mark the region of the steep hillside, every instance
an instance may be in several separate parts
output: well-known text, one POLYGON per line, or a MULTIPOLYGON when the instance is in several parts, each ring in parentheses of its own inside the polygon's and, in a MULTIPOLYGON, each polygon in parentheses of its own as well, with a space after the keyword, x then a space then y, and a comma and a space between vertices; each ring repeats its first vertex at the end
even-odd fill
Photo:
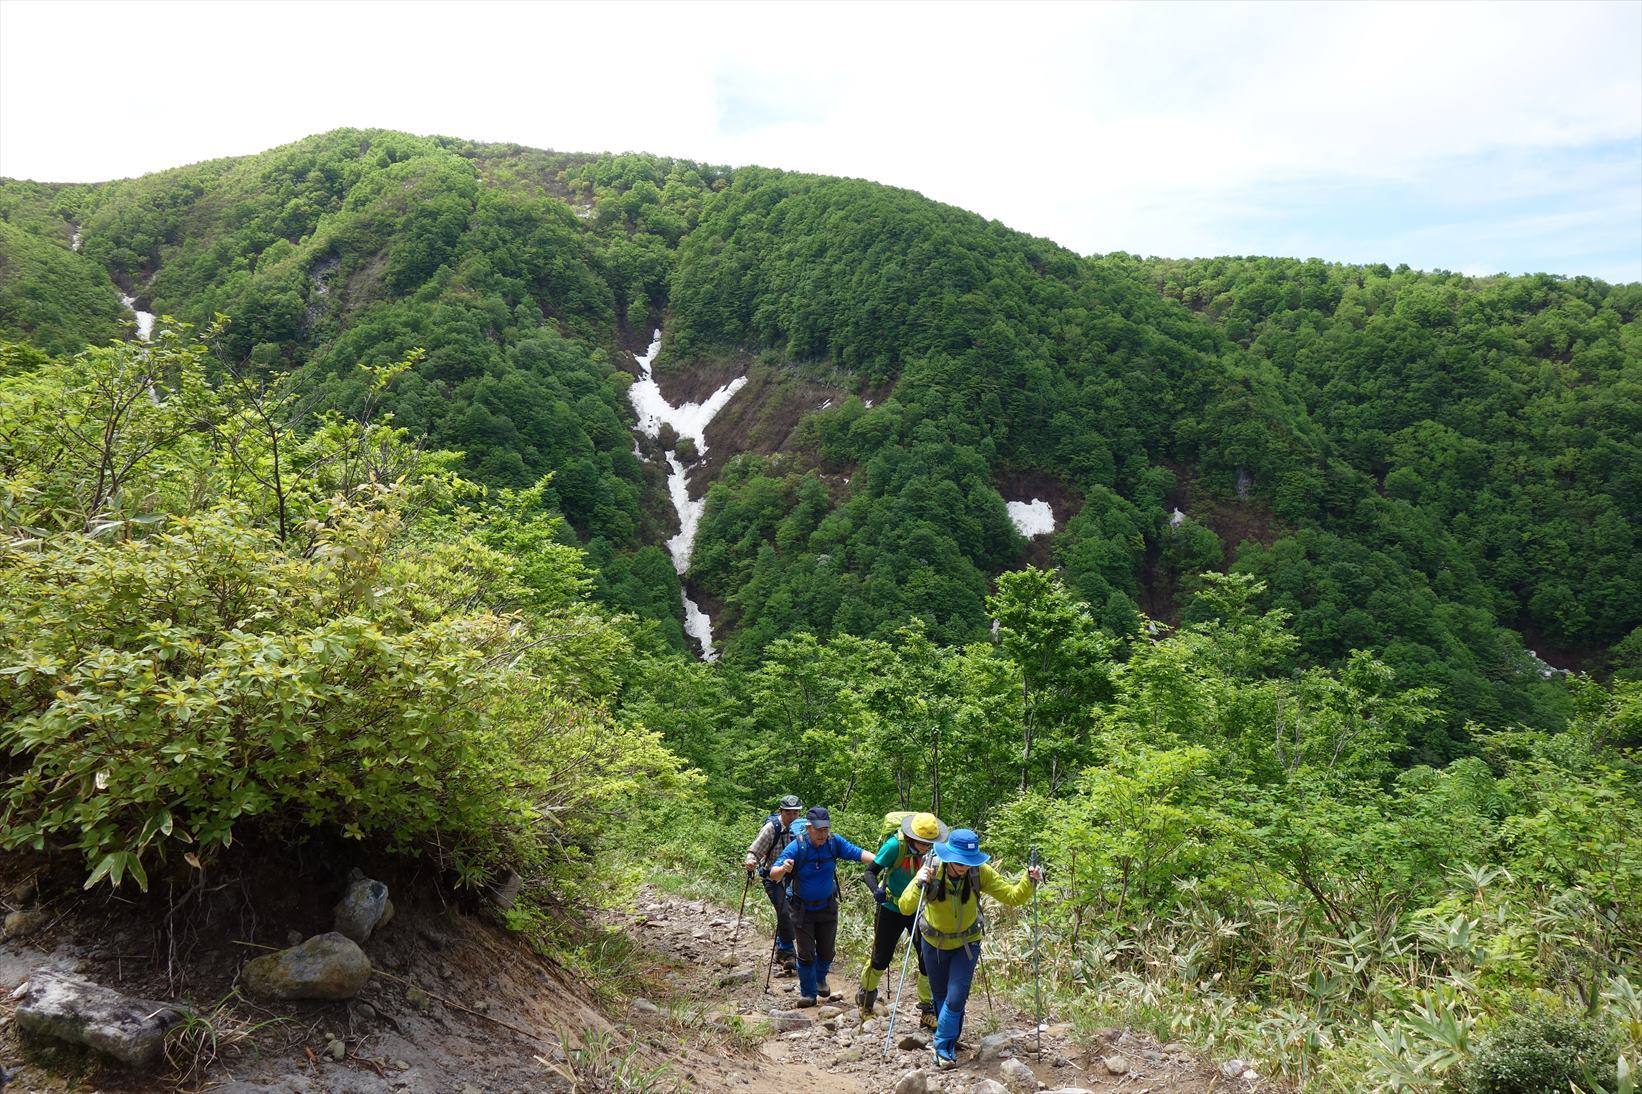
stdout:
MULTIPOLYGON (((16 302, 2 315, 10 333, 57 352, 116 330, 109 291, 65 290, 91 261, 151 310, 203 326, 218 312, 231 318, 218 346, 225 368, 252 374, 291 371, 313 407, 358 413, 370 396, 357 367, 426 352, 383 398, 399 424, 463 455, 462 470, 483 483, 520 487, 552 472, 548 497, 596 560, 603 599, 658 623, 661 642, 686 650, 678 591, 658 547, 676 530, 659 449, 632 442, 628 359, 658 322, 664 331, 657 376, 679 392, 756 363, 755 379, 727 408, 689 489, 713 482, 688 583, 716 612, 727 655, 754 659, 773 639, 799 631, 885 635, 917 616, 944 642, 983 637, 990 578, 1029 557, 1054 561, 1110 631, 1134 634, 1137 608, 1171 623, 1189 617, 1200 570, 1231 565, 1263 576, 1271 599, 1299 616, 1300 663, 1337 663, 1356 647, 1378 650, 1408 681, 1444 688, 1455 716, 1554 723, 1566 714, 1519 635, 1557 667, 1606 667, 1606 651, 1642 624, 1642 551, 1638 551, 1639 287, 1535 278, 1482 280, 1306 262, 1169 263, 1080 256, 915 194, 864 182, 634 156, 586 156, 347 129, 264 153, 90 187, 5 183, 3 261, 15 300, 37 298, 18 278, 61 284, 51 317, 16 302), (1027 475, 1080 506, 1054 512, 1054 537, 1027 547, 1006 515, 1001 486, 1027 475)), ((1440 757, 1462 746, 1438 737, 1425 746, 1440 757)))

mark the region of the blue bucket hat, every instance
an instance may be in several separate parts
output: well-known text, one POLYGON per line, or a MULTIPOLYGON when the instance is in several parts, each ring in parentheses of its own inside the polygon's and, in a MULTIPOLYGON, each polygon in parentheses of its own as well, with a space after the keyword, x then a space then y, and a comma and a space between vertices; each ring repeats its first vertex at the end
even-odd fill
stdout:
POLYGON ((989 861, 992 856, 979 850, 979 836, 971 829, 955 829, 950 832, 948 840, 934 844, 934 852, 940 861, 971 866, 978 866, 989 861))

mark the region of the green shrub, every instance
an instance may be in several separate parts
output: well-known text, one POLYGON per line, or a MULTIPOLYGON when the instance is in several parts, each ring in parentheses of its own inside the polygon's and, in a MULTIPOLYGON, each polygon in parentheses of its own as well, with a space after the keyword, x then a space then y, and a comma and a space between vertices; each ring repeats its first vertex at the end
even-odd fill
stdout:
POLYGON ((1449 1088, 1461 1094, 1546 1094, 1580 1088, 1589 1090, 1592 1079, 1604 1090, 1612 1090, 1616 1082, 1617 1047, 1603 1030, 1571 1013, 1538 1007, 1509 1016, 1480 1040, 1471 1059, 1464 1063, 1449 1088))
POLYGON ((576 549, 545 543, 558 519, 542 511, 540 487, 472 513, 428 485, 443 462, 416 454, 397 429, 331 421, 305 441, 275 433, 284 488, 276 506, 258 488, 270 464, 219 392, 194 383, 180 428, 182 389, 158 387, 199 355, 159 345, 149 351, 96 351, 57 371, 0 384, 0 498, 0 615, 9 623, 0 636, 0 848, 75 848, 87 858, 90 884, 132 877, 143 888, 155 863, 203 865, 251 824, 265 834, 317 827, 393 850, 421 851, 474 884, 502 865, 541 872, 578 857, 614 807, 688 782, 654 732, 608 714, 613 668, 632 656, 623 628, 586 604, 587 572, 576 549), (121 469, 117 487, 88 488, 70 469, 82 437, 108 437, 101 460, 121 469), (337 467, 375 468, 336 482, 337 467), (7 397, 27 384, 29 399, 7 397))

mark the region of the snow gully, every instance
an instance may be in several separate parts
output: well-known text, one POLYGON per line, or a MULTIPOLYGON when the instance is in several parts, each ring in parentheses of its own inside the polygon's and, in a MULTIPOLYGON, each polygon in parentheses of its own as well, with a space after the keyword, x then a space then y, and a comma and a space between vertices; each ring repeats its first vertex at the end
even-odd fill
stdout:
MULTIPOLYGON (((644 354, 634 354, 640 377, 629 389, 629 396, 638 418, 638 429, 651 438, 659 437, 662 425, 671 425, 680 438, 690 438, 699 457, 706 454, 705 430, 716 415, 747 381, 740 376, 717 390, 703 403, 685 403, 675 407, 665 400, 653 376, 652 364, 661 346, 661 330, 657 328, 644 354)), ((669 495, 679 519, 680 531, 666 543, 676 570, 681 576, 688 568, 693 544, 705 505, 704 499, 691 500, 688 487, 689 472, 673 449, 666 452, 669 495)), ((712 642, 711 619, 684 593, 685 631, 700 644, 704 660, 715 660, 718 654, 712 642)))

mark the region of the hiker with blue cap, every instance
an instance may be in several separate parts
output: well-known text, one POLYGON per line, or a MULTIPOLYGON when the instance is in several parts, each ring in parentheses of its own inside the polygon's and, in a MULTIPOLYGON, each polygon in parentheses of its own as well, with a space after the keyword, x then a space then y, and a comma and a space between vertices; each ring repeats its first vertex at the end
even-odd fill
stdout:
POLYGON ((978 900, 983 893, 1009 906, 1021 906, 1029 900, 1043 876, 1042 866, 1032 865, 1018 882, 1009 883, 989 864, 990 855, 980 850, 978 835, 971 829, 954 829, 946 840, 937 843, 912 884, 906 887, 898 901, 902 913, 915 915, 923 904, 918 926, 924 961, 933 996, 939 1008, 932 1048, 937 1069, 954 1068, 956 1047, 962 1027, 964 1010, 979 957, 984 924, 978 900))
POLYGON ((874 854, 831 832, 829 810, 817 805, 807 812, 805 830, 787 845, 768 874, 775 881, 792 875, 788 890, 789 911, 796 937, 799 1007, 815 1006, 818 995, 829 998, 831 991, 828 976, 835 953, 838 911, 836 864, 840 857, 869 864, 874 854))

